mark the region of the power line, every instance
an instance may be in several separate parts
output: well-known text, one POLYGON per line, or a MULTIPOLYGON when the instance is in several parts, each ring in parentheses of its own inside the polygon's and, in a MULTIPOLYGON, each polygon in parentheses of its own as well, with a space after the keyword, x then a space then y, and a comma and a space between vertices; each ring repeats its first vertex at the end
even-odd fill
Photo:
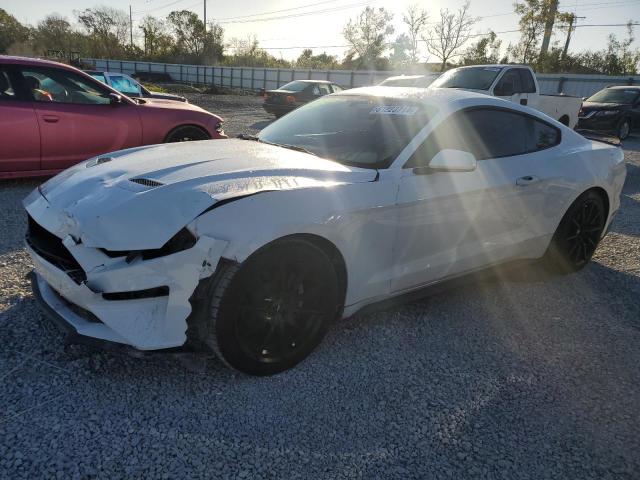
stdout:
MULTIPOLYGON (((352 45, 308 45, 306 46, 298 46, 276 47, 265 47, 261 46, 260 48, 264 50, 278 50, 301 49, 315 49, 338 48, 347 48, 352 45)), ((626 22, 625 24, 588 24, 574 25, 573 28, 590 27, 618 27, 627 26, 626 22)), ((491 35, 491 33, 500 34, 520 32, 520 29, 512 29, 514 30, 509 30, 494 32, 472 34, 467 38, 473 38, 491 35)), ((432 39, 419 39, 419 41, 424 42, 432 39)), ((640 23, 632 23, 632 25, 640 25, 640 23)))
POLYGON ((175 0, 173 1, 168 3, 164 5, 145 10, 135 11, 132 13, 139 14, 144 14, 155 11, 163 9, 181 2, 185 0, 175 0))
POLYGON ((246 18, 285 12, 290 11, 297 10, 309 7, 321 5, 330 3, 334 3, 339 0, 328 0, 324 1, 290 8, 272 11, 264 12, 253 14, 240 16, 220 18, 220 21, 241 19, 246 18))
POLYGON ((303 12, 292 14, 264 18, 241 20, 233 20, 219 21, 216 23, 225 24, 233 24, 254 23, 300 17, 334 12, 375 3, 380 0, 368 0, 370 1, 361 2, 338 7, 329 8, 307 12, 303 12))

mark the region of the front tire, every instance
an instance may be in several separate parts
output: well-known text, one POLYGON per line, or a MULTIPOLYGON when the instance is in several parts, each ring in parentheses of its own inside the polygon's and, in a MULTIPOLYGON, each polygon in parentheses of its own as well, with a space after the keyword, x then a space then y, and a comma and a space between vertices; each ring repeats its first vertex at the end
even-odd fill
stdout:
POLYGON ((203 140, 207 140, 211 138, 209 134, 204 130, 198 127, 194 126, 181 126, 183 127, 178 127, 168 134, 165 140, 165 143, 171 143, 193 141, 203 140))
POLYGON ((550 245, 543 259, 544 264, 551 270, 558 273, 570 273, 582 269, 591 259, 598 245, 605 225, 607 213, 602 196, 590 189, 575 200, 563 217, 554 235, 550 245))
POLYGON ((222 361, 232 368, 250 375, 271 375, 291 368, 306 358, 322 340, 331 321, 335 318, 340 304, 337 273, 325 252, 312 243, 299 239, 289 239, 280 241, 255 253, 240 266, 234 265, 219 278, 211 293, 208 319, 211 335, 206 343, 210 345, 222 361))

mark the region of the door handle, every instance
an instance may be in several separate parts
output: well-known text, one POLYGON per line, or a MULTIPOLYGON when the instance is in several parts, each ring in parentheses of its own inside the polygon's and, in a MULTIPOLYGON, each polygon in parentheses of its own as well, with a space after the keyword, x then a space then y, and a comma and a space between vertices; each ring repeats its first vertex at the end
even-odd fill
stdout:
POLYGON ((54 115, 43 115, 43 120, 48 123, 55 123, 59 121, 59 117, 54 115))
POLYGON ((526 99, 520 99, 520 104, 526 106, 528 102, 528 100, 526 99))
POLYGON ((528 175, 530 176, 525 176, 521 177, 516 180, 516 185, 521 186, 525 186, 529 185, 534 184, 540 181, 540 178, 536 176, 528 175))

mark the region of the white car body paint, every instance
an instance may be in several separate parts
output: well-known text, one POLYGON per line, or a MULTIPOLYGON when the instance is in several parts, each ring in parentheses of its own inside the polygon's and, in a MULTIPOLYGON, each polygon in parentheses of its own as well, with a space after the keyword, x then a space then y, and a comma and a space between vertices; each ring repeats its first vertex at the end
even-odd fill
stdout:
POLYGON ((513 259, 537 258, 543 254, 565 211, 582 192, 595 186, 604 189, 610 202, 608 225, 619 206, 619 197, 626 173, 622 150, 586 139, 560 124, 562 143, 546 150, 521 156, 479 161, 475 171, 419 174, 403 166, 432 130, 453 112, 476 105, 505 107, 532 115, 532 110, 493 97, 455 90, 370 87, 337 94, 409 98, 435 106, 438 112, 404 149, 388 169, 375 170, 349 167, 300 152, 246 140, 205 141, 137 148, 105 155, 107 161, 97 164, 96 158, 65 171, 28 196, 23 204, 34 221, 60 239, 87 275, 80 285, 29 247, 43 300, 81 334, 149 350, 184 345, 191 297, 199 281, 212 276, 221 258, 241 263, 262 246, 288 235, 312 234, 332 243, 344 257, 348 279, 343 317, 350 316, 363 306, 473 270, 513 259), (112 258, 102 251, 133 251, 159 248, 185 226, 198 240, 192 248, 151 260, 112 258), (136 291, 168 285, 169 296, 116 301, 103 299, 103 293, 136 291), (69 301, 96 316, 102 323, 89 322, 69 307, 69 301), (525 187, 516 184, 517 179, 529 175, 541 180, 525 187), (143 179, 144 186, 130 180, 143 179))

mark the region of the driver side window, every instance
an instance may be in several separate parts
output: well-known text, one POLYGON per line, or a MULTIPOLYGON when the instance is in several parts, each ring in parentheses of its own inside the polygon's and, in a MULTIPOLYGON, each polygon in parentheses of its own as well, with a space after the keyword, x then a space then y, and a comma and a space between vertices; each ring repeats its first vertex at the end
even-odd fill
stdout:
POLYGON ((477 160, 483 160, 521 155, 527 152, 527 132, 531 129, 526 116, 520 114, 493 108, 480 108, 455 113, 438 125, 413 155, 406 166, 410 168, 426 166, 437 153, 445 149, 459 150, 473 154, 477 160))
POLYGON ((520 75, 516 69, 511 69, 506 72, 500 80, 493 91, 498 97, 500 92, 512 92, 509 94, 515 94, 523 92, 520 75))
POLYGON ((96 85, 81 76, 69 71, 58 69, 45 69, 23 69, 21 73, 24 79, 27 88, 36 102, 46 102, 80 104, 106 105, 110 103, 107 90, 103 90, 96 85))

